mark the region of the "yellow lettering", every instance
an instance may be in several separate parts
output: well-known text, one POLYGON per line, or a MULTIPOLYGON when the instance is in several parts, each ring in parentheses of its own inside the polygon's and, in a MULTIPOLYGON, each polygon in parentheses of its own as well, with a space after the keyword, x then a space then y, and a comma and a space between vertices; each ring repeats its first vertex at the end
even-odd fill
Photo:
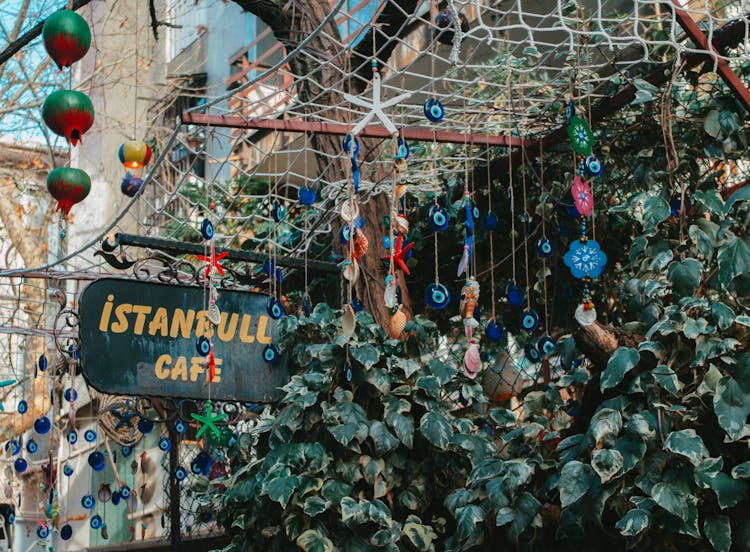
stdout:
POLYGON ((215 376, 213 382, 214 383, 219 383, 221 380, 221 365, 223 364, 223 360, 219 358, 215 358, 216 369, 215 370, 215 376))
POLYGON ((159 331, 163 337, 168 335, 169 327, 168 314, 166 308, 162 307, 159 307, 150 322, 148 331, 150 335, 156 335, 157 331, 159 331))
POLYGON ((191 309, 188 309, 186 314, 182 309, 178 308, 174 310, 169 336, 175 338, 180 335, 185 339, 190 339, 192 328, 195 317, 195 311, 191 309))
POLYGON ((114 333, 124 333, 128 328, 128 322, 126 314, 131 313, 132 311, 132 304, 124 303, 117 306, 115 310, 115 316, 117 320, 111 326, 110 330, 114 333))
POLYGON ((253 343, 256 337, 250 333, 250 327, 252 316, 248 314, 243 314, 239 337, 243 343, 253 343))
POLYGON ((223 312, 221 315, 221 322, 218 328, 218 335, 219 339, 225 342, 230 342, 233 338, 237 328, 239 317, 238 313, 231 313, 231 318, 228 312, 223 312))
POLYGON ((257 334, 257 342, 264 344, 269 344, 272 342, 272 338, 270 334, 266 334, 266 331, 268 328, 269 317, 265 315, 261 315, 256 336, 257 334))
POLYGON ((165 368, 165 365, 171 364, 172 360, 171 356, 167 354, 161 354, 158 358, 155 364, 155 374, 157 378, 162 380, 168 378, 170 374, 169 368, 165 368))
POLYGON ((132 312, 137 314, 135 322, 133 331, 135 335, 142 335, 145 323, 146 315, 152 311, 152 307, 148 306, 138 305, 133 305, 132 312))
POLYGON ((206 310, 198 311, 196 318, 196 337, 204 336, 205 335, 208 339, 212 338, 214 333, 213 326, 208 319, 208 313, 206 310))
POLYGON ((100 320, 99 329, 102 332, 107 332, 110 318, 113 306, 114 295, 110 294, 107 298, 107 300, 102 308, 102 312, 100 320))
POLYGON ((190 381, 195 383, 198 379, 198 375, 205 373, 204 367, 202 363, 205 361, 204 357, 191 357, 190 377, 190 381))
POLYGON ((185 357, 181 356, 177 358, 174 366, 171 371, 171 379, 175 382, 178 378, 183 381, 187 381, 188 377, 187 361, 185 357))

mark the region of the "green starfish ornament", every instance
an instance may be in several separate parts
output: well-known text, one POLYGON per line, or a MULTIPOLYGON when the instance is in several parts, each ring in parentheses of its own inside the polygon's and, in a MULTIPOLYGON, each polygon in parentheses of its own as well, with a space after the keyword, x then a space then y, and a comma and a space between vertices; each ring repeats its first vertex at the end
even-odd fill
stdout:
POLYGON ((595 140, 594 136, 590 129, 589 124, 583 119, 577 116, 572 116, 567 127, 567 133, 571 140, 572 146, 575 152, 580 154, 589 155, 595 140))
POLYGON ((219 437, 221 433, 214 423, 223 420, 228 417, 226 413, 213 414, 211 401, 207 401, 204 415, 192 413, 191 417, 197 421, 201 422, 203 424, 196 434, 196 438, 198 439, 205 433, 207 429, 210 429, 214 436, 219 437))

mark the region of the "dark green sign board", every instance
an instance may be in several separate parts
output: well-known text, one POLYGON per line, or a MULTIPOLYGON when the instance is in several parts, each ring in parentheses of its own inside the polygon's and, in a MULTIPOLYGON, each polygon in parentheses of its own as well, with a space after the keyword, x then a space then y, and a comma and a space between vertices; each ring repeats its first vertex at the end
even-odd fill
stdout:
POLYGON ((221 322, 215 328, 207 321, 207 294, 204 288, 105 278, 95 281, 84 289, 79 302, 82 373, 89 385, 104 393, 128 395, 207 399, 209 395, 207 358, 197 354, 196 345, 197 338, 204 335, 210 338, 216 365, 216 376, 210 387, 210 399, 246 402, 268 402, 279 399, 282 394, 279 389, 289 381, 289 371, 285 355, 281 356, 276 364, 268 364, 262 359, 265 345, 277 342, 278 322, 270 318, 266 310, 267 295, 221 289, 217 303, 221 313, 221 322))

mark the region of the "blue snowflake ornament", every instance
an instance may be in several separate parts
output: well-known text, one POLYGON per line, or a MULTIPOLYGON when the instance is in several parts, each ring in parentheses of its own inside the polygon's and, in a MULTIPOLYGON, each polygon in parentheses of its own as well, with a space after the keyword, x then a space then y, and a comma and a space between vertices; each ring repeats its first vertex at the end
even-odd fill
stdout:
POLYGON ((564 255, 564 262, 571 270, 572 275, 576 278, 582 279, 586 277, 595 278, 601 275, 607 262, 607 255, 600 249, 600 245, 594 240, 588 240, 584 243, 579 240, 575 240, 570 244, 568 252, 564 255))

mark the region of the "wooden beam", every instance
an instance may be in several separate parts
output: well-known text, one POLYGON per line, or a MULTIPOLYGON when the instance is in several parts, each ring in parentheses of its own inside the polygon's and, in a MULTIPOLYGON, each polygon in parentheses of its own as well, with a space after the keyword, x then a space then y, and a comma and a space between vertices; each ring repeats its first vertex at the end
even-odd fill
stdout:
MULTIPOLYGON (((313 133, 346 136, 351 130, 351 126, 342 124, 307 121, 292 119, 251 118, 247 119, 240 116, 220 115, 211 115, 189 112, 182 112, 182 124, 187 124, 240 129, 257 129, 296 133, 313 133)), ((479 134, 467 134, 451 131, 444 131, 421 127, 406 127, 401 130, 403 138, 409 141, 438 142, 445 143, 521 147, 523 138, 514 136, 479 134)), ((388 132, 384 127, 372 125, 364 128, 359 136, 377 138, 391 138, 388 132)))

